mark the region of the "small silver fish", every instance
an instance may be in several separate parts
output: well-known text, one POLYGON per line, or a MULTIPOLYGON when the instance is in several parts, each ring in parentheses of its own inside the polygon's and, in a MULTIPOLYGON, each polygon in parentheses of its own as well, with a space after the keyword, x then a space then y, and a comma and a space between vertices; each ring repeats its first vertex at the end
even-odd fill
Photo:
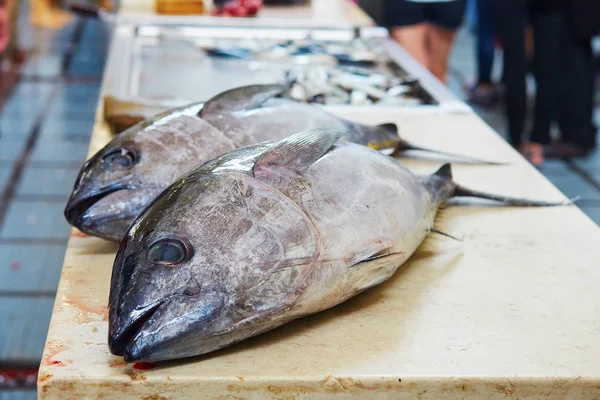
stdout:
POLYGON ((449 164, 431 176, 418 177, 392 158, 363 146, 339 140, 344 131, 320 130, 297 134, 280 141, 258 144, 222 155, 182 177, 164 192, 136 219, 123 240, 114 263, 109 302, 109 350, 127 361, 158 361, 188 357, 208 353, 272 329, 295 319, 330 308, 390 278, 413 253, 433 228, 434 217, 441 203, 454 196, 474 196, 499 200, 510 204, 547 206, 571 203, 546 203, 492 196, 467 190, 453 183, 449 164))

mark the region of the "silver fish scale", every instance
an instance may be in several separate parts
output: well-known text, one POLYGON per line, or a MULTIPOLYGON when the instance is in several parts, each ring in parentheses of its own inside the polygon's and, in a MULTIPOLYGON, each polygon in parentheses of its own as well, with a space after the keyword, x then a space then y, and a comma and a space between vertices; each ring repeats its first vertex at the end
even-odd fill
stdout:
POLYGON ((240 134, 252 138, 253 142, 244 143, 244 145, 252 144, 266 141, 282 139, 286 137, 299 132, 322 128, 336 128, 348 131, 350 141, 366 145, 370 143, 379 143, 389 141, 400 141, 395 134, 373 127, 354 123, 350 123, 335 116, 317 106, 297 102, 285 99, 272 98, 259 107, 254 109, 229 112, 227 113, 202 115, 203 119, 232 139, 240 134))

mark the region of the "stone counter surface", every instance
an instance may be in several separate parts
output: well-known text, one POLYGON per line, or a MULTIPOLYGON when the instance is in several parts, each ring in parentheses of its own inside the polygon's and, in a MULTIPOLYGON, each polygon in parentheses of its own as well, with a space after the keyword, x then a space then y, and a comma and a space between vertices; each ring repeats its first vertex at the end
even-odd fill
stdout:
MULTIPOLYGON (((117 245, 72 231, 39 376, 39 399, 269 399, 395 399, 524 398, 555 399, 598 398, 600 389, 600 229, 576 207, 540 208, 499 207, 480 201, 462 201, 441 210, 436 227, 463 240, 458 241, 431 234, 415 254, 388 282, 372 289, 335 308, 296 321, 281 328, 209 355, 180 362, 159 363, 150 369, 140 369, 109 353, 107 343, 107 301, 112 264, 117 245)), ((466 186, 497 193, 552 200, 560 199, 562 194, 473 114, 438 115, 408 114, 393 118, 401 127, 403 136, 415 142, 512 162, 506 166, 455 165, 455 180, 466 186)), ((110 138, 104 123, 97 123, 89 153, 95 152, 110 138)), ((364 122, 387 122, 386 113, 351 111, 354 119, 364 122)), ((403 159, 414 170, 422 174, 437 169, 439 162, 403 159)))
MULTIPOLYGON (((374 24, 373 20, 357 5, 349 0, 312 0, 306 4, 287 6, 263 6, 256 17, 244 18, 226 18, 220 17, 221 21, 243 22, 249 25, 267 22, 267 25, 273 23, 279 25, 283 20, 284 26, 323 27, 334 27, 369 26, 374 24)), ((141 17, 154 15, 154 0, 121 0, 120 15, 127 17, 137 16, 141 17)), ((185 20, 191 18, 187 16, 166 16, 165 19, 176 18, 185 20)), ((220 20, 204 16, 203 20, 207 22, 211 20, 220 20)), ((196 16, 195 21, 200 21, 196 16)))

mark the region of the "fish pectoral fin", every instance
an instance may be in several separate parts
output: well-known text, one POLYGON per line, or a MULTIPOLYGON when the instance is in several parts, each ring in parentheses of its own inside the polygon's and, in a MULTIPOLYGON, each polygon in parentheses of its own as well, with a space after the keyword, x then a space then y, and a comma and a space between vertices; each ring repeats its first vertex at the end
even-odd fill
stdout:
POLYGON ((264 84, 260 85, 252 85, 231 89, 215 96, 206 102, 199 114, 199 118, 208 114, 213 113, 231 112, 249 110, 261 107, 267 101, 272 98, 280 95, 289 89, 289 84, 264 84))
POLYGON ((455 237, 451 235, 441 231, 435 228, 433 228, 429 231, 432 233, 438 234, 444 236, 458 241, 462 241, 462 240, 455 237))
POLYGON ((387 280, 394 274, 398 267, 404 263, 408 257, 407 252, 398 251, 384 254, 378 253, 366 259, 360 261, 352 265, 349 269, 350 281, 357 292, 363 291, 369 288, 377 285, 387 280))
POLYGON ((274 169, 283 168, 298 172, 304 171, 311 165, 328 152, 346 132, 339 129, 316 129, 295 134, 275 143, 271 148, 260 155, 253 167, 253 172, 255 177, 268 177, 270 172, 274 169))

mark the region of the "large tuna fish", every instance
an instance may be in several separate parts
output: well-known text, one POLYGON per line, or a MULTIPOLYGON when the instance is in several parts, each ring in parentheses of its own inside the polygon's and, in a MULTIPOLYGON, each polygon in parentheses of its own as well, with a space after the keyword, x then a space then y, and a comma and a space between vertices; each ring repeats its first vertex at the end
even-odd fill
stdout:
POLYGON ((546 203, 492 196, 467 190, 453 183, 449 164, 434 174, 419 178, 392 158, 360 145, 338 141, 341 134, 336 131, 313 131, 294 135, 281 141, 260 144, 230 152, 210 161, 178 180, 164 192, 137 218, 122 241, 114 265, 110 292, 109 343, 111 352, 130 361, 156 361, 186 357, 207 353, 274 328, 294 319, 332 307, 363 291, 388 279, 413 253, 433 228, 434 217, 441 203, 453 196, 475 196, 503 201, 510 204, 547 206, 567 203, 546 203))
POLYGON ((318 128, 337 128, 346 130, 351 141, 379 149, 393 148, 397 150, 418 149, 399 138, 393 124, 370 126, 347 121, 330 114, 320 107, 275 97, 286 89, 286 85, 255 85, 228 91, 217 96, 204 104, 194 104, 165 112, 152 119, 140 123, 117 136, 83 165, 65 210, 65 215, 70 224, 89 234, 116 241, 121 239, 132 221, 151 200, 179 177, 193 168, 227 151, 268 140, 278 140, 297 132, 318 128))

